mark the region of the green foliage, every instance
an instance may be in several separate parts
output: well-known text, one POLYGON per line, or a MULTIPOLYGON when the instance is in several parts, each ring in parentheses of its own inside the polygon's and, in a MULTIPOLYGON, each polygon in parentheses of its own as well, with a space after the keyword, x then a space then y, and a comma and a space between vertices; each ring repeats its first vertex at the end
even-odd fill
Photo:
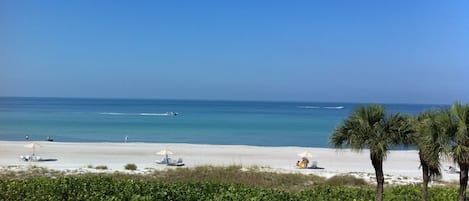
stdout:
MULTIPOLYGON (((422 192, 421 186, 413 185, 406 186, 397 186, 390 188, 386 195, 385 200, 393 201, 412 200, 421 200, 421 196, 422 192)), ((453 200, 457 200, 458 196, 458 192, 456 188, 442 187, 433 187, 429 189, 428 200, 430 201, 453 200)))
POLYGON ((398 114, 393 114, 386 116, 385 109, 383 105, 370 105, 359 107, 340 125, 335 129, 330 138, 330 143, 337 148, 341 148, 345 145, 349 146, 352 150, 361 150, 365 148, 369 148, 370 154, 378 160, 382 161, 387 158, 387 153, 390 147, 400 144, 405 141, 409 141, 405 138, 412 132, 411 124, 407 121, 408 117, 398 114))
POLYGON ((325 183, 328 185, 335 186, 366 186, 368 185, 366 181, 364 179, 353 177, 355 176, 349 175, 337 175, 327 179, 325 183))
MULTIPOLYGON (((466 178, 468 177, 469 161, 469 104, 462 104, 457 102, 453 104, 450 111, 453 117, 455 131, 450 131, 451 135, 451 139, 450 146, 451 151, 450 155, 453 160, 458 163, 461 173, 461 178, 466 178)), ((466 193, 467 179, 465 181, 460 178, 460 189, 459 200, 466 200, 466 193)))
POLYGON ((345 187, 323 186, 319 186, 310 190, 304 191, 300 193, 301 197, 303 200, 326 201, 372 201, 375 197, 374 193, 374 189, 368 188, 357 188, 345 187))
POLYGON ((127 170, 132 170, 132 171, 137 169, 137 166, 134 164, 126 164, 124 168, 127 170))
POLYGON ((455 129, 452 134, 452 148, 451 155, 455 162, 462 164, 469 165, 469 139, 468 141, 469 135, 469 104, 454 103, 451 108, 451 113, 454 117, 455 129))
POLYGON ((96 166, 95 169, 103 170, 107 170, 108 168, 108 167, 104 165, 99 165, 101 166, 96 166))
MULTIPOLYGON (((295 192, 319 185, 325 184, 325 178, 311 174, 289 174, 270 172, 260 171, 253 168, 244 169, 242 166, 226 166, 221 167, 211 166, 199 166, 194 168, 181 168, 162 170, 156 170, 151 173, 143 175, 135 174, 126 174, 115 172, 111 174, 113 178, 128 179, 135 179, 157 181, 162 181, 168 183, 201 181, 202 182, 236 183, 238 184, 253 185, 265 188, 272 188, 295 192)), ((65 173, 69 173, 73 174, 73 172, 61 172, 37 167, 27 171, 16 171, 6 170, 0 172, 0 179, 13 179, 36 178, 40 177, 53 178, 64 176, 65 173)), ((80 173, 80 175, 88 176, 91 175, 96 175, 96 173, 80 173)))
MULTIPOLYGON (((131 179, 115 178, 110 175, 95 175, 91 176, 60 177, 55 179, 45 178, 32 178, 21 180, 10 179, 0 180, 0 200, 189 200, 273 200, 304 200, 327 201, 363 201, 374 200, 374 188, 366 188, 340 187, 323 185, 297 192, 290 192, 268 188, 261 188, 247 185, 231 183, 207 182, 187 182, 165 183, 158 181, 154 181, 138 179, 131 179)), ((384 200, 420 200, 420 195, 421 191, 419 186, 398 186, 387 189, 384 195, 384 200)), ((457 189, 446 187, 432 187, 429 192, 429 200, 455 200, 458 194, 457 189)))
POLYGON ((416 131, 413 136, 413 144, 418 146, 419 150, 420 157, 421 163, 423 167, 428 166, 429 170, 429 175, 441 175, 440 165, 441 166, 440 160, 440 156, 444 154, 446 155, 448 152, 447 146, 451 130, 454 130, 451 115, 447 109, 442 109, 440 110, 428 110, 420 113, 414 121, 413 123, 416 131))
POLYGON ((185 168, 169 169, 166 171, 156 171, 151 175, 145 177, 147 178, 152 177, 156 179, 168 182, 189 182, 196 181, 228 183, 233 183, 251 185, 268 188, 280 189, 290 191, 299 191, 320 184, 324 184, 325 179, 316 175, 294 174, 283 174, 271 172, 265 172, 259 171, 253 168, 249 168, 243 171, 241 166, 232 165, 234 166, 221 167, 209 166, 201 166, 193 168, 185 168))
POLYGON ((382 200, 383 194, 383 185, 384 181, 382 165, 387 156, 389 150, 392 146, 411 141, 406 138, 414 131, 407 117, 399 114, 386 115, 384 106, 380 105, 368 105, 359 107, 335 129, 330 138, 330 143, 337 148, 342 148, 345 144, 355 151, 359 151, 365 148, 369 148, 371 161, 375 170, 377 183, 376 196, 377 200, 382 200))

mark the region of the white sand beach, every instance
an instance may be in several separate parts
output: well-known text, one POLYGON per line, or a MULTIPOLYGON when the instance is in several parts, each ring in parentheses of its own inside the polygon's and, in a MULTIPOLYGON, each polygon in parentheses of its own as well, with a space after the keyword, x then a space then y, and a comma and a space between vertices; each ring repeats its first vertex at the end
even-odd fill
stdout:
MULTIPOLYGON (((20 159, 21 155, 32 155, 32 149, 24 146, 31 142, 0 141, 0 167, 9 169, 22 168, 32 165, 57 170, 77 170, 83 172, 92 172, 97 170, 86 168, 90 165, 94 166, 103 165, 108 167, 108 172, 123 171, 126 164, 133 163, 137 165, 139 173, 144 173, 154 169, 177 168, 154 163, 163 157, 155 153, 166 148, 175 152, 170 157, 174 159, 183 158, 186 167, 193 167, 205 165, 221 166, 240 165, 247 167, 258 166, 263 170, 284 173, 294 173, 315 174, 320 176, 329 177, 339 174, 349 174, 363 178, 368 181, 374 182, 374 171, 369 158, 369 153, 366 149, 360 153, 353 152, 347 149, 341 150, 326 148, 289 147, 267 147, 236 145, 210 145, 188 144, 144 143, 79 143, 49 142, 39 141, 41 148, 36 148, 35 153, 43 159, 58 159, 54 161, 34 162, 26 162, 20 159), (295 162, 301 158, 297 154, 304 151, 308 151, 314 154, 309 161, 317 161, 317 165, 325 169, 295 169, 295 162)), ((421 181, 421 173, 417 151, 411 150, 390 151, 387 159, 384 163, 384 170, 387 183, 398 184, 417 183, 421 181)), ((443 171, 442 180, 447 181, 458 181, 459 174, 453 174, 443 171)), ((451 161, 443 161, 443 169, 447 169, 450 165, 455 166, 451 161)))

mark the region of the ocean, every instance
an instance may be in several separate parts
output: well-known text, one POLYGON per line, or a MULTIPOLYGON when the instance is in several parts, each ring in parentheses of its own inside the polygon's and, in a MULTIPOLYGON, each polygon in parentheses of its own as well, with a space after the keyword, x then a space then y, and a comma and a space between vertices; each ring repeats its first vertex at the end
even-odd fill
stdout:
MULTIPOLYGON (((349 115, 360 103, 288 102, 250 101, 218 101, 182 100, 95 99, 61 98, 32 98, 0 97, 0 140, 11 141, 23 141, 27 134, 31 140, 46 140, 49 135, 56 141, 65 142, 123 142, 126 136, 130 142, 183 143, 237 145, 324 147, 330 147, 328 140, 335 127, 349 115)), ((387 111, 414 115, 426 109, 448 107, 443 105, 404 104, 385 104, 387 111)))

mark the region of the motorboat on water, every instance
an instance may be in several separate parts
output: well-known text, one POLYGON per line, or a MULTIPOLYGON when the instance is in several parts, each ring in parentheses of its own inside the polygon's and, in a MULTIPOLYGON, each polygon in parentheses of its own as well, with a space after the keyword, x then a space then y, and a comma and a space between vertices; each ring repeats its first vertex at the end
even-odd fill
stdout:
POLYGON ((165 113, 169 116, 176 116, 179 114, 176 112, 167 112, 165 113))

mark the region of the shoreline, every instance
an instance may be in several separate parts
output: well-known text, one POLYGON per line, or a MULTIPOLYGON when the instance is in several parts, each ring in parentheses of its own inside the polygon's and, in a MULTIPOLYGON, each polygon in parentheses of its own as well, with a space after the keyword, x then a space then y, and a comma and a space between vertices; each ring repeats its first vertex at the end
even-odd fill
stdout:
MULTIPOLYGON (((0 167, 11 170, 24 168, 32 165, 60 171, 96 172, 98 170, 88 168, 88 166, 107 166, 108 170, 103 172, 125 171, 124 166, 130 163, 136 164, 138 168, 137 173, 144 173, 154 170, 161 170, 177 168, 154 163, 164 157, 155 153, 161 150, 168 149, 175 153, 169 156, 174 159, 182 158, 186 167, 190 168, 204 165, 221 166, 239 165, 247 168, 255 166, 264 171, 283 173, 292 173, 313 174, 324 177, 329 178, 335 175, 347 174, 362 178, 369 182, 374 182, 374 170, 369 159, 369 150, 364 150, 358 153, 347 149, 322 148, 289 146, 285 147, 256 146, 244 145, 212 145, 206 144, 133 142, 127 143, 101 142, 94 143, 82 142, 58 142, 36 141, 0 141, 0 167), (295 163, 301 158, 297 155, 304 151, 310 151, 313 155, 309 160, 316 161, 318 166, 325 169, 295 169, 295 163), (31 155, 32 149, 23 146, 34 142, 42 146, 35 149, 35 154, 45 159, 58 159, 55 161, 33 162, 21 161, 20 156, 31 155)), ((417 150, 392 150, 388 153, 388 157, 384 162, 383 167, 385 175, 385 182, 392 184, 400 184, 421 183, 421 173, 417 150)), ((458 181, 460 174, 451 174, 445 171, 449 165, 456 166, 450 161, 442 161, 442 181, 458 181)))

